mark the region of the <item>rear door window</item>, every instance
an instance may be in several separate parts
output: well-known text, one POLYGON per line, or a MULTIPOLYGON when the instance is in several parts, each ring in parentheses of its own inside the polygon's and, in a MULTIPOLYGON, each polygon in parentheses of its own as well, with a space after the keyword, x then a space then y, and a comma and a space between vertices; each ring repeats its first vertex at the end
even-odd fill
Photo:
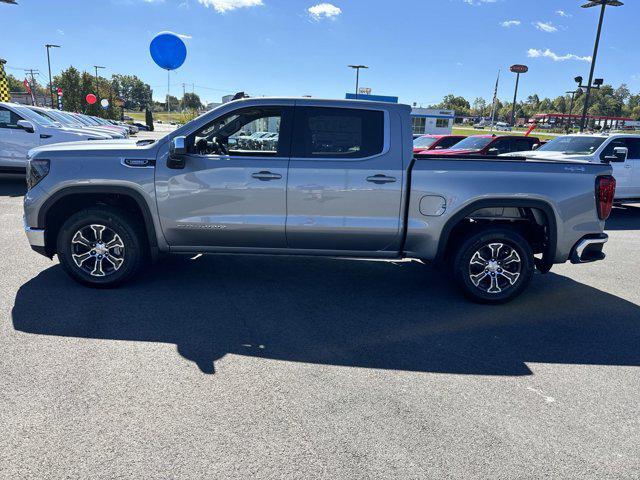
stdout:
POLYGON ((339 159, 362 158, 373 156, 382 153, 384 148, 384 111, 341 108, 319 107, 297 107, 295 114, 294 147, 293 156, 300 158, 318 158, 339 159))

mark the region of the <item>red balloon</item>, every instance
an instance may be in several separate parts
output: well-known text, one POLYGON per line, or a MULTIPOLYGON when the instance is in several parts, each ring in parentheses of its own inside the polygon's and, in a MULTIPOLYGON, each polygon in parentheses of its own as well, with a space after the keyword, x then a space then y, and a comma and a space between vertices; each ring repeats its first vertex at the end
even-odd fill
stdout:
POLYGON ((96 103, 97 99, 97 97, 93 94, 88 94, 86 97, 86 102, 91 105, 96 103))

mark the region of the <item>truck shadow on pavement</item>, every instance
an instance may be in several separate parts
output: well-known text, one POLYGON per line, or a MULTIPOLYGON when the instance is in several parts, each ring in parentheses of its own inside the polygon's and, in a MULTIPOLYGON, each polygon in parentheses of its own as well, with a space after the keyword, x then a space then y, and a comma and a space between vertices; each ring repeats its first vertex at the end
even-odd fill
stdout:
POLYGON ((606 230, 614 231, 617 230, 640 230, 640 207, 631 205, 623 205, 621 206, 615 206, 612 210, 610 217, 606 222, 606 230))
POLYGON ((186 257, 172 257, 145 271, 131 283, 115 290, 95 290, 76 285, 56 264, 19 288, 12 313, 15 330, 36 334, 97 339, 172 343, 183 357, 196 363, 203 373, 214 373, 214 362, 229 353, 288 361, 367 368, 480 375, 532 375, 526 362, 640 366, 640 306, 552 273, 543 278, 537 275, 528 291, 510 304, 495 307, 472 304, 464 300, 444 274, 416 262, 395 263, 353 260, 235 256, 206 256, 193 260, 186 257))
POLYGON ((4 196, 13 197, 18 197, 22 196, 27 192, 27 188, 24 176, 0 174, 0 197, 4 196))

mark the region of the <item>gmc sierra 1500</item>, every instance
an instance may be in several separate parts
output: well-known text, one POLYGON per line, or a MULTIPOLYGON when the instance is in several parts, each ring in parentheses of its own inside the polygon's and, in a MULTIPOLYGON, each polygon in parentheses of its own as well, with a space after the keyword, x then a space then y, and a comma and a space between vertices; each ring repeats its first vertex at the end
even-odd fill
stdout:
POLYGON ((546 273, 553 263, 593 261, 603 259, 604 223, 610 211, 615 188, 610 165, 491 157, 413 156, 410 106, 360 101, 258 98, 229 102, 185 125, 158 141, 118 142, 99 141, 70 143, 37 148, 30 152, 27 171, 28 191, 24 199, 26 232, 33 249, 51 258, 56 253, 64 269, 76 280, 94 287, 114 286, 131 277, 147 259, 162 253, 212 253, 347 256, 390 259, 408 257, 448 264, 465 295, 479 302, 500 303, 519 295, 531 280, 535 267, 546 273), (271 132, 272 141, 248 143, 238 140, 257 132, 271 132))

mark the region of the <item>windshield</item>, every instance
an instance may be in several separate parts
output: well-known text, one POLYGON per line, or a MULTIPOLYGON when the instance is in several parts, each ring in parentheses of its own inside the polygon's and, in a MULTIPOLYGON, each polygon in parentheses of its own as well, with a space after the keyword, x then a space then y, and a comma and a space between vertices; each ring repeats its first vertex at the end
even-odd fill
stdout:
POLYGON ((23 106, 15 106, 16 111, 28 119, 35 122, 40 125, 48 127, 59 127, 48 118, 35 111, 23 106))
POLYGON ((53 110, 48 110, 46 111, 41 113, 55 121, 57 121, 66 126, 73 126, 78 125, 77 121, 76 123, 70 121, 69 119, 64 116, 53 110))
POLYGON ((414 148, 429 148, 437 139, 438 138, 422 136, 424 137, 419 137, 413 141, 414 148))
POLYGON ((571 136, 561 136, 553 139, 538 149, 538 151, 561 152, 564 154, 579 154, 588 155, 594 153, 607 138, 601 137, 571 136))
POLYGON ((462 140, 453 146, 450 150, 480 150, 487 146, 493 139, 493 137, 468 137, 462 140))

